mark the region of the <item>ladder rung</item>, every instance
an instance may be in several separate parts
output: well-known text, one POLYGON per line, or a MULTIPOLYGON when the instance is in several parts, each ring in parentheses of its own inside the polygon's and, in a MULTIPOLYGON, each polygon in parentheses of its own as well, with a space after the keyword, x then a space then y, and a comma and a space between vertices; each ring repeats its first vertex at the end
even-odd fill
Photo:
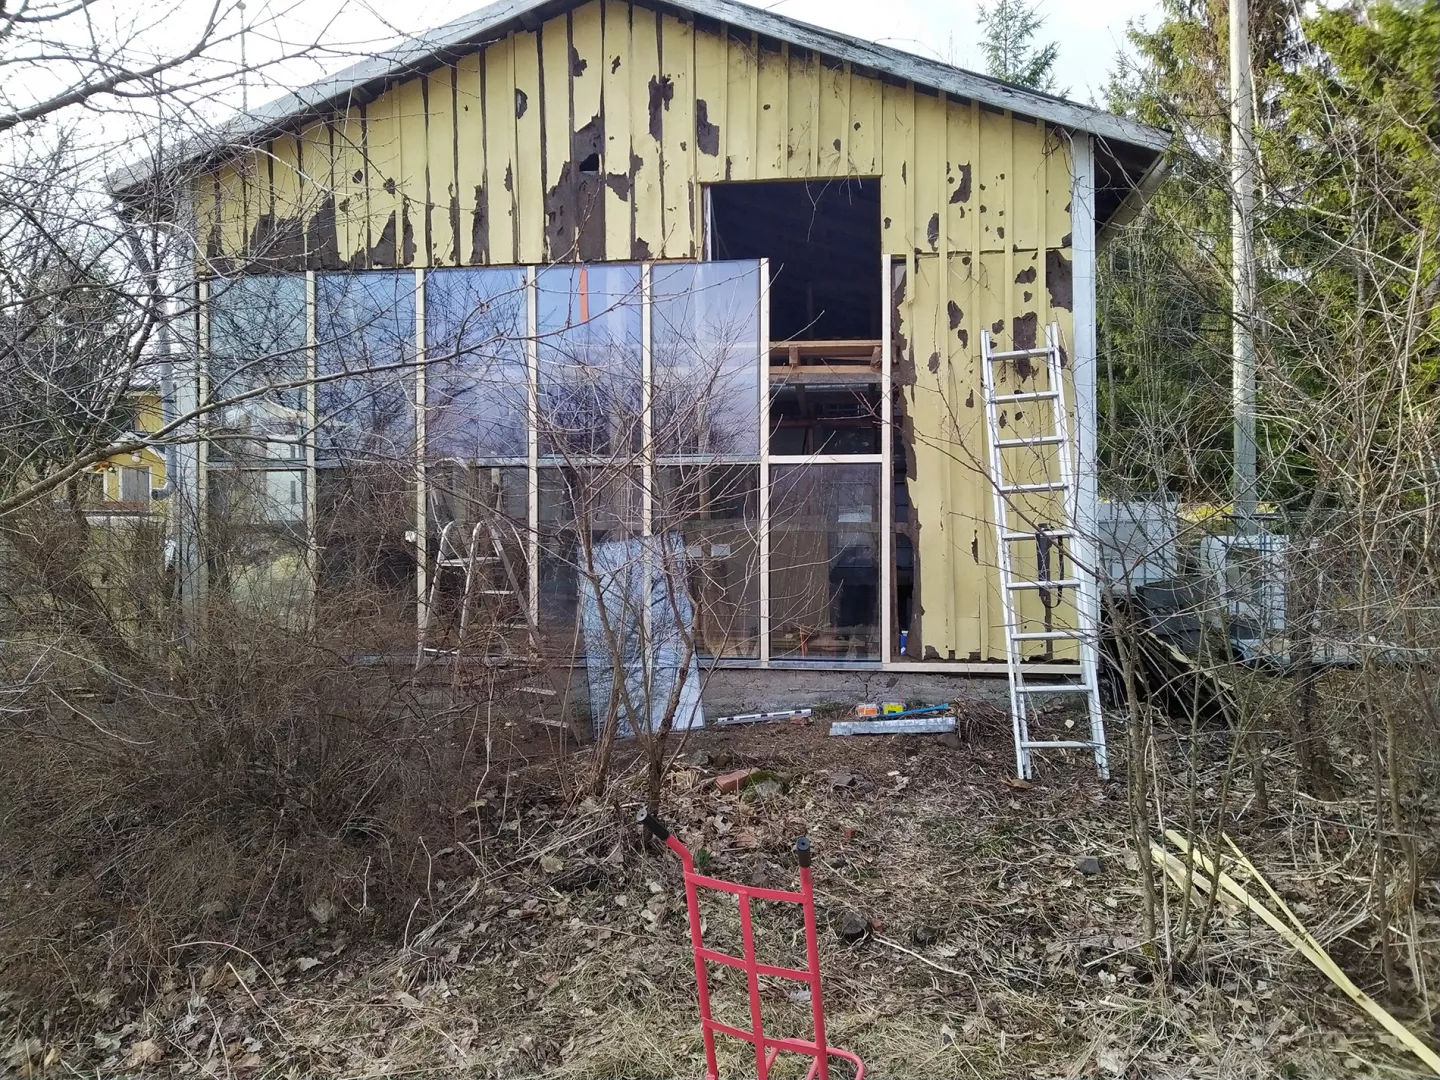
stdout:
POLYGON ((1025 741, 1020 744, 1024 749, 1075 749, 1092 750, 1100 746, 1099 742, 1091 741, 1056 740, 1041 740, 1037 741, 1025 741))
POLYGON ((1005 587, 1012 590, 1029 589, 1068 588, 1077 588, 1082 583, 1076 579, 1061 579, 1049 581, 1025 581, 1008 583, 1005 587))
POLYGON ((513 590, 503 589, 484 589, 479 591, 480 595, 495 596, 514 596, 513 590))
POLYGON ((1047 481, 1043 482, 1024 484, 1001 485, 999 489, 1002 494, 1011 494, 1054 491, 1062 491, 1067 489, 1069 485, 1062 481, 1047 481))
POLYGON ((1042 358, 1048 356, 1049 348, 1036 348, 1032 349, 1013 350, 1001 352, 993 352, 989 354, 989 360, 996 361, 1023 358, 1042 358))
POLYGON ((1074 629, 1039 632, 1026 632, 1011 634, 1009 639, 1016 641, 1063 640, 1068 639, 1080 640, 1086 638, 1082 631, 1074 629))
MULTIPOLYGON (((1010 542, 1033 541, 1037 539, 1037 533, 1015 532, 1004 534, 1003 541, 1010 542)), ((1046 530, 1043 535, 1048 539, 1068 539, 1072 537, 1072 533, 1068 530, 1046 530)))
POLYGON ((994 444, 1000 448, 1024 447, 1061 444, 1064 440, 1060 435, 1046 435, 1027 438, 1005 439, 999 440, 994 444))
POLYGON ((1018 693, 1059 693, 1088 694, 1092 691, 1088 684, 1050 684, 1028 685, 1021 683, 1015 688, 1018 693))
POLYGON ((1054 399, 1060 396, 1057 391, 1051 390, 1047 391, 1026 392, 1014 394, 996 396, 991 399, 992 403, 999 404, 1054 399))

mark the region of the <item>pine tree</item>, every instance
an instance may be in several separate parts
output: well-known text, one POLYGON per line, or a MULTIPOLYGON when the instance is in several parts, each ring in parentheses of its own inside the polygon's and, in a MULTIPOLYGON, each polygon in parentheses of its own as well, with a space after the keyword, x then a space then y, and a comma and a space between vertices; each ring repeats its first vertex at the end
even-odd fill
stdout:
POLYGON ((979 22, 984 34, 981 44, 988 74, 1015 84, 1043 91, 1054 90, 1053 67, 1058 55, 1058 45, 1053 42, 1034 49, 1030 43, 1045 21, 1035 7, 1024 0, 996 0, 993 5, 979 5, 979 22))

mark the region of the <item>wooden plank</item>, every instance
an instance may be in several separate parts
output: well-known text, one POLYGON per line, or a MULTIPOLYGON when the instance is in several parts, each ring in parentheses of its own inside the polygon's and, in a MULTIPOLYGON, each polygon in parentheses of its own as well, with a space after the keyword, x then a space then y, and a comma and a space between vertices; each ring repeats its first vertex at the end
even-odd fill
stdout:
POLYGON ((277 266, 291 272, 301 269, 304 264, 304 213, 300 156, 301 148, 298 138, 293 135, 283 135, 272 141, 271 185, 273 222, 270 243, 270 256, 277 266))
POLYGON ((391 92, 396 97, 395 120, 398 127, 399 163, 397 170, 397 185, 400 198, 400 215, 397 236, 397 266, 429 265, 431 252, 428 176, 429 154, 426 105, 426 89, 423 76, 410 79, 396 86, 391 92))
POLYGON ((1068 134, 1051 129, 1047 137, 1045 181, 1046 187, 1045 225, 1042 246, 1046 248, 1068 248, 1071 244, 1071 203, 1073 183, 1073 163, 1068 134))
POLYGON ((491 45, 486 49, 482 67, 486 148, 486 186, 488 225, 488 261, 493 264, 513 264, 518 262, 518 228, 516 194, 516 150, 514 53, 512 36, 491 45))
POLYGON ((397 88, 393 88, 366 105, 365 147, 368 164, 368 226, 369 264, 373 267, 392 267, 400 265, 400 246, 403 170, 400 131, 402 121, 399 115, 400 95, 397 88))
POLYGON ((216 194, 219 243, 217 249, 222 259, 243 259, 247 249, 247 224, 246 201, 251 195, 240 162, 229 162, 216 171, 217 186, 216 194))
POLYGON ((335 220, 338 265, 363 267, 368 259, 366 189, 367 163, 364 156, 364 122, 359 106, 352 106, 332 124, 332 154, 335 200, 335 220))
POLYGON ((632 179, 633 241, 630 258, 638 261, 657 257, 662 250, 664 236, 661 149, 664 115, 657 16, 652 9, 632 5, 629 75, 630 132, 633 173, 632 179))
POLYGON ((660 19, 660 63, 664 87, 662 113, 662 219, 663 237, 660 254, 665 258, 686 259, 699 257, 695 242, 698 231, 695 216, 698 210, 699 192, 694 180, 696 167, 694 70, 695 66, 695 38, 692 23, 664 14, 660 19))
MULTIPOLYGON (((881 175, 883 156, 883 86, 878 81, 856 74, 852 71, 848 80, 850 125, 847 137, 848 171, 851 175, 872 176, 881 175)), ((899 249, 887 247, 887 251, 895 251, 899 249)))
POLYGON ((947 158, 946 183, 944 193, 947 232, 953 245, 952 250, 971 251, 971 222, 968 217, 975 213, 978 202, 975 198, 974 164, 978 146, 978 129, 972 121, 972 109, 969 104, 949 101, 946 108, 947 158))
MULTIPOLYGON (((571 158, 605 154, 606 149, 603 104, 603 84, 605 68, 602 22, 602 8, 599 0, 593 1, 571 11, 571 69, 572 121, 575 131, 571 158)), ((604 259, 607 250, 604 219, 606 190, 602 160, 600 172, 582 177, 574 212, 578 215, 578 258, 584 261, 604 259)))
POLYGON ((817 105, 816 136, 817 150, 816 173, 823 176, 844 176, 849 171, 845 150, 849 135, 848 73, 845 68, 833 64, 817 63, 817 105))
POLYGON ((788 45, 780 51, 765 47, 762 43, 759 49, 758 77, 756 82, 757 108, 755 127, 754 164, 754 179, 778 179, 786 176, 786 142, 787 130, 784 118, 789 90, 788 45))
POLYGON ((789 55, 787 50, 786 80, 785 137, 785 175, 792 177, 811 177, 815 176, 816 136, 814 128, 816 112, 818 108, 819 63, 813 54, 789 55))
MULTIPOLYGON (((932 253, 940 251, 942 207, 941 188, 945 163, 944 158, 947 134, 944 101, 928 94, 916 93, 914 100, 914 141, 915 153, 908 173, 910 186, 914 189, 913 224, 916 248, 932 253)), ((944 307, 943 302, 932 316, 938 318, 944 307)))
POLYGON ((980 110, 979 115, 980 155, 981 167, 976 173, 977 187, 975 198, 979 206, 981 250, 997 251, 1008 245, 1000 232, 1006 225, 1009 196, 1009 175, 1012 168, 1011 146, 1012 142, 1011 120, 1008 116, 980 110))
POLYGON ((573 123, 571 104, 571 52, 569 16, 562 14, 544 23, 540 31, 541 98, 540 107, 543 124, 544 261, 568 261, 576 259, 574 223, 570 218, 574 211, 574 200, 561 190, 563 184, 573 192, 576 181, 574 173, 578 165, 573 159, 572 145, 573 123))
POLYGON ((427 170, 426 174, 428 234, 428 264, 435 266, 456 265, 461 259, 458 171, 458 158, 456 142, 455 68, 443 65, 429 74, 426 86, 427 170))
POLYGON ((700 29, 694 33, 693 44, 695 55, 695 106, 696 180, 702 184, 723 180, 729 121, 726 112, 728 70, 727 35, 700 29))
POLYGON ((300 181, 300 197, 305 230, 306 267, 318 268, 324 259, 333 259, 335 250, 333 182, 329 126, 321 119, 302 127, 297 141, 300 181))
POLYGON ((888 253, 913 255, 912 235, 906 216, 908 202, 907 191, 910 179, 906 154, 911 128, 909 109, 910 94, 906 88, 883 85, 881 89, 884 129, 881 196, 882 236, 883 250, 888 253))
POLYGON ((737 181, 755 179, 755 154, 759 89, 757 52, 759 47, 753 34, 741 40, 732 34, 728 39, 727 123, 725 127, 725 179, 737 181))
POLYGON ((486 166, 486 139, 483 95, 482 54, 476 53, 459 59, 455 69, 455 105, 457 198, 450 213, 457 218, 460 246, 456 260, 469 266, 489 263, 489 209, 486 166))
POLYGON ((544 174, 542 169, 543 111, 541 99, 539 40, 536 32, 517 32, 512 35, 515 85, 514 110, 516 137, 514 179, 517 220, 517 248, 516 261, 525 264, 537 264, 544 261, 544 174))
POLYGON ((1013 116, 1011 125, 1012 169, 1006 180, 1007 206, 1004 242, 1015 250, 1035 250, 1041 246, 1042 203, 1045 196, 1046 175, 1045 134, 1042 124, 1013 116))
POLYGON ((621 0, 603 0, 603 91, 606 147, 603 164, 606 180, 604 200, 605 252, 607 260, 622 261, 631 258, 633 227, 631 203, 633 180, 631 161, 630 65, 632 61, 630 42, 630 6, 621 0))
POLYGON ((911 717, 875 720, 849 721, 835 721, 831 724, 829 734, 836 737, 875 735, 937 734, 955 731, 957 719, 952 715, 933 717, 911 717))

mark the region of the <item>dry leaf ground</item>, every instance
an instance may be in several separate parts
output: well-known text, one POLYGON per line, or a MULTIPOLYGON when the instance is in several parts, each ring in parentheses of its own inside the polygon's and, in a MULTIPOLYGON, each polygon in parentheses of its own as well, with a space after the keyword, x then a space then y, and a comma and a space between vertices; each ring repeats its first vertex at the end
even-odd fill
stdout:
MULTIPOLYGON (((667 785, 662 813, 715 875, 780 886, 794 881, 793 837, 807 832, 815 849, 830 1041, 862 1054, 874 1078, 1404 1076, 1414 1067, 1327 983, 1260 924, 1222 923, 1195 962, 1158 981, 1142 952, 1138 866, 1128 846, 1124 778, 1101 783, 1081 760, 1047 763, 1031 788, 1011 786, 1011 750, 1004 720, 981 707, 961 718, 968 744, 956 749, 934 736, 828 739, 823 717, 807 727, 784 723, 692 734, 667 785), (715 775, 751 765, 775 774, 782 791, 719 793, 715 775), (846 945, 834 928, 850 912, 872 921, 870 934, 846 945), (1083 858, 1098 858, 1099 873, 1081 873, 1083 858)), ((177 951, 175 965, 147 1001, 125 1004, 106 985, 76 983, 70 1006, 40 1016, 12 996, 0 1002, 8 1068, 18 1075, 319 1077, 422 1076, 625 1078, 698 1077, 703 1072, 683 896, 676 860, 641 843, 631 823, 639 787, 622 782, 607 801, 559 798, 556 770, 576 776, 588 751, 552 754, 545 729, 532 731, 469 807, 460 848, 435 853, 429 889, 398 939, 368 932, 358 896, 342 896, 256 953, 199 943, 177 951)), ((1271 760, 1272 811, 1262 819, 1240 790, 1229 828, 1357 980, 1373 990, 1377 974, 1365 917, 1366 863, 1361 805, 1282 797, 1287 762, 1271 760)), ((761 959, 793 964, 804 956, 797 913, 758 906, 761 959)), ((767 1025, 780 1034, 807 1034, 808 1007, 788 982, 762 985, 767 1025)), ((720 1017, 746 1023, 744 978, 716 968, 711 981, 720 1017)), ((707 934, 720 948, 739 949, 735 904, 719 897, 705 906, 707 934)), ((1439 895, 1423 901, 1419 967, 1436 975, 1439 895)), ((1179 783, 1185 739, 1159 744, 1156 780, 1179 783)), ((755 1075, 746 1047, 721 1039, 723 1076, 755 1075)), ((1422 993, 1394 1011, 1427 1036, 1422 993)), ((777 1080, 804 1075, 803 1062, 782 1058, 777 1080)))

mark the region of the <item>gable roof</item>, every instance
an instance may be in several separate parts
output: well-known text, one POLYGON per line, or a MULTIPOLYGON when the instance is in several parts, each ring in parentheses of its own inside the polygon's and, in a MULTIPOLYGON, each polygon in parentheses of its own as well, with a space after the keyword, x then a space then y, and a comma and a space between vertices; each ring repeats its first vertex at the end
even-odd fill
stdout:
MULTIPOLYGON (((733 0, 639 0, 650 6, 720 23, 828 56, 879 74, 1092 135, 1100 141, 1097 175, 1097 219, 1100 224, 1123 212, 1158 179, 1170 134, 1112 113, 982 75, 884 45, 851 37, 733 0)), ((255 143, 350 103, 370 101, 393 83, 453 61, 518 29, 534 30, 550 17, 576 5, 580 0, 498 0, 488 6, 239 115, 177 152, 181 163, 203 161, 255 143)), ((112 176, 112 188, 120 193, 139 186, 153 170, 153 163, 138 163, 112 176)))

